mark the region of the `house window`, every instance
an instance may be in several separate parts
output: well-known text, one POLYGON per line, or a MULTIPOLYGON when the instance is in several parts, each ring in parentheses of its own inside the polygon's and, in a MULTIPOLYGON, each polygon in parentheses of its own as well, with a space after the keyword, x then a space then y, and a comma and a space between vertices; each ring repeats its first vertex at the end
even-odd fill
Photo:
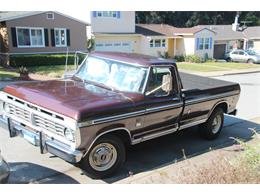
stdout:
POLYGON ((43 28, 18 28, 20 27, 16 28, 17 32, 17 35, 18 47, 44 47, 44 33, 43 28))
POLYGON ((157 47, 161 47, 161 40, 159 39, 155 39, 154 42, 154 46, 157 47))
POLYGON ((199 38, 199 50, 203 50, 204 42, 204 38, 199 38))
POLYGON ((166 46, 165 42, 166 44, 166 40, 164 39, 162 39, 162 45, 161 43, 162 47, 165 47, 166 46))
POLYGON ((150 40, 150 47, 154 47, 154 40, 150 40))
POLYGON ((98 17, 111 17, 116 18, 117 16, 117 12, 115 11, 98 11, 97 14, 98 17))
POLYGON ((55 37, 55 46, 58 47, 66 47, 67 45, 67 40, 66 29, 60 28, 58 29, 54 29, 55 37))
POLYGON ((248 49, 253 49, 254 47, 254 41, 250 40, 248 42, 248 49))
POLYGON ((46 15, 47 19, 52 20, 54 20, 54 13, 47 13, 46 15))
POLYGON ((156 39, 154 40, 155 39, 151 40, 150 40, 149 44, 150 42, 150 47, 165 47, 166 45, 166 40, 164 39, 156 39))
POLYGON ((209 49, 210 38, 209 40, 209 38, 205 38, 204 50, 205 49, 209 49))

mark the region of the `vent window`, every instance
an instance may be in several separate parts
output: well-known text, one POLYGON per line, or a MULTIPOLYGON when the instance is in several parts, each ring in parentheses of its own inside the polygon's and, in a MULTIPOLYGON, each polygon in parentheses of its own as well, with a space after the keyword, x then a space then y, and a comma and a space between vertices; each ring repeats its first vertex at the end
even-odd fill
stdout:
POLYGON ((48 20, 54 20, 54 13, 47 13, 46 15, 48 20))

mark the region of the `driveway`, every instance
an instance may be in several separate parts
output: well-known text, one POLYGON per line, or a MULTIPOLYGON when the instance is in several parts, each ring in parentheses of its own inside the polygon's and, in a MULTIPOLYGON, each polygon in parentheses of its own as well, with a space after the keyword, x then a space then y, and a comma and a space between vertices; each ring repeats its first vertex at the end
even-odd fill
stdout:
POLYGON ((41 155, 39 149, 31 145, 24 140, 18 137, 12 139, 8 138, 8 133, 5 129, 5 125, 0 123, 0 146, 3 155, 11 165, 12 172, 10 179, 10 183, 127 183, 140 176, 166 166, 182 161, 187 157, 191 160, 195 157, 209 152, 212 149, 228 147, 235 142, 229 137, 234 137, 246 140, 251 140, 252 132, 247 128, 255 128, 260 129, 260 125, 256 123, 249 121, 250 118, 254 118, 260 116, 259 109, 260 98, 259 97, 259 83, 258 79, 260 75, 259 73, 251 74, 237 75, 218 77, 220 79, 241 82, 242 93, 238 105, 239 115, 236 117, 226 116, 223 131, 221 135, 217 140, 211 141, 205 141, 198 136, 196 127, 169 135, 153 140, 128 148, 127 162, 123 169, 113 177, 105 180, 93 180, 85 175, 80 169, 64 161, 49 154, 41 155))

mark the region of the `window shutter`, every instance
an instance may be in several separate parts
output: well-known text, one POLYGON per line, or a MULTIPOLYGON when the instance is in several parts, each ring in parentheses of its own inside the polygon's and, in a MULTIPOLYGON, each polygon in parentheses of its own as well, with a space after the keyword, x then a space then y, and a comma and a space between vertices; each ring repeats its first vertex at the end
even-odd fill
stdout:
POLYGON ((199 38, 196 38, 196 50, 199 50, 199 38))
POLYGON ((117 17, 119 20, 120 16, 120 11, 117 11, 117 17))
POLYGON ((93 17, 96 17, 97 15, 97 11, 93 11, 93 17))
POLYGON ((212 49, 212 43, 213 45, 212 41, 212 37, 210 37, 209 48, 212 49))
POLYGON ((45 46, 49 46, 49 42, 48 29, 44 29, 44 34, 45 42, 45 46))
POLYGON ((70 30, 68 28, 66 33, 67 39, 67 46, 70 46, 70 30))
POLYGON ((55 38, 54 29, 51 29, 51 44, 54 48, 55 46, 55 38))
POLYGON ((15 27, 11 27, 11 31, 12 41, 13 47, 17 47, 17 42, 16 29, 15 27))

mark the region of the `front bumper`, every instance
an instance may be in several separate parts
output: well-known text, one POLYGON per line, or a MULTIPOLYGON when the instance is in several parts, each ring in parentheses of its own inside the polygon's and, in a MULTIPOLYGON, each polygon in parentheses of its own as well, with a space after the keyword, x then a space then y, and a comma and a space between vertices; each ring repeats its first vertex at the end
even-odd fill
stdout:
POLYGON ((0 184, 7 183, 8 181, 9 176, 10 174, 10 170, 9 166, 4 159, 0 162, 0 184))
POLYGON ((59 157, 64 160, 71 163, 76 163, 80 161, 82 159, 83 153, 82 151, 76 149, 72 149, 70 146, 52 138, 48 137, 41 132, 38 132, 31 130, 27 127, 22 126, 20 123, 10 120, 12 119, 7 119, 8 128, 10 137, 21 136, 33 145, 39 147, 42 154, 48 152, 54 155, 59 157))

